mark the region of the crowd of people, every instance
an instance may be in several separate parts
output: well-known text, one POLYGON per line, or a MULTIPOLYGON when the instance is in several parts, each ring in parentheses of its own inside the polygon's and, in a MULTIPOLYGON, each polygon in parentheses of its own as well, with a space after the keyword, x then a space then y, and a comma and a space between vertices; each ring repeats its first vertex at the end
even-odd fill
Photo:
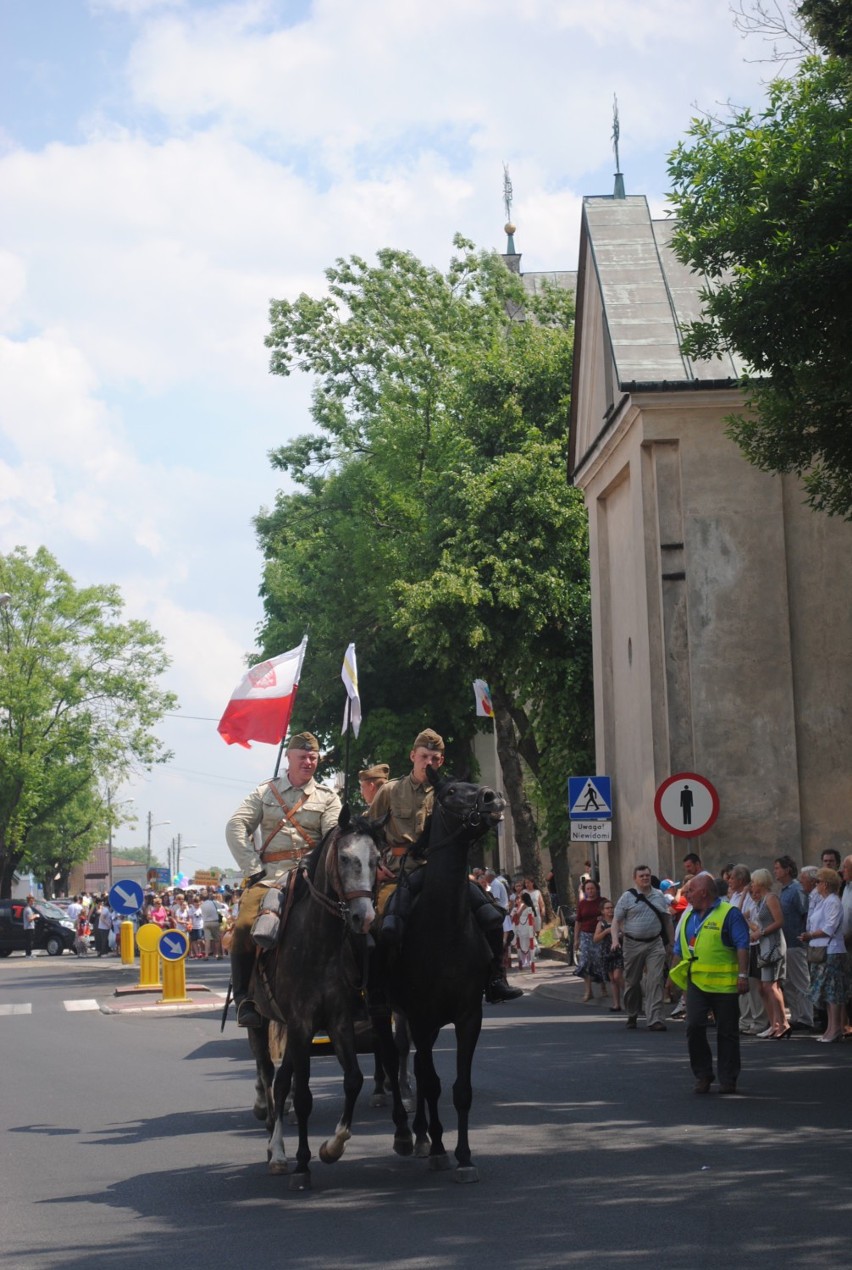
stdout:
POLYGON ((686 1020, 688 1042, 698 1093, 707 1093, 713 1079, 706 1037, 707 1024, 716 1024, 719 1040, 719 1067, 727 1072, 720 1091, 735 1092, 739 1065, 739 1038, 744 1035, 766 1040, 784 1040, 795 1031, 811 1033, 820 1044, 838 1043, 852 1032, 852 859, 826 848, 818 865, 799 867, 789 854, 776 857, 772 870, 729 864, 717 878, 705 870, 698 855, 692 851, 683 858, 684 882, 655 878, 647 865, 634 868, 633 883, 613 906, 593 876, 583 876, 577 905, 574 941, 576 972, 585 983, 584 1003, 593 1001, 597 985, 602 996, 609 990, 613 1011, 625 1007, 627 1028, 635 1029, 642 1013, 651 1032, 668 1030, 663 1013, 666 998, 675 1006, 668 1020, 686 1020), (696 942, 704 925, 716 935, 704 941, 703 961, 697 959, 696 942))
MULTIPOLYGON (((144 895, 142 907, 132 920, 136 929, 142 925, 152 923, 164 929, 177 929, 185 932, 189 940, 188 958, 222 960, 228 949, 239 906, 239 892, 200 887, 196 890, 167 889, 161 892, 150 891, 144 895)), ((90 938, 94 937, 94 951, 98 957, 120 955, 120 930, 122 923, 130 919, 111 909, 108 893, 77 894, 65 910, 67 918, 74 922, 77 934, 75 953, 87 956, 90 946, 90 938)))

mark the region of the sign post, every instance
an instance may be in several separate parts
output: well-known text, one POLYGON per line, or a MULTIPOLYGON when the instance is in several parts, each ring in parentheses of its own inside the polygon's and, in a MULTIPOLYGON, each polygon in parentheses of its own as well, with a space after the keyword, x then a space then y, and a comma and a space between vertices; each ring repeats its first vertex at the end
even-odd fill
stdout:
POLYGON ((612 840, 612 810, 611 777, 597 776, 568 777, 568 802, 571 842, 587 842, 593 845, 590 849, 591 861, 595 875, 599 875, 596 843, 612 840))

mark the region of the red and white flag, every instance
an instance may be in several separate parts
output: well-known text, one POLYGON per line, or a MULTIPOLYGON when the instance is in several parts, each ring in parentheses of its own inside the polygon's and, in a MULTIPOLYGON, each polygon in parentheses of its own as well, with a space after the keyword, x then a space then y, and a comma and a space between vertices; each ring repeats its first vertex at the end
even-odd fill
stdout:
POLYGON ((232 695, 220 721, 217 729, 227 744, 238 744, 250 749, 249 741, 279 744, 286 734, 298 686, 307 640, 307 635, 297 648, 251 667, 232 695))
POLYGON ((476 716, 483 717, 493 718, 494 712, 489 686, 485 680, 477 679, 473 681, 476 704, 476 716))

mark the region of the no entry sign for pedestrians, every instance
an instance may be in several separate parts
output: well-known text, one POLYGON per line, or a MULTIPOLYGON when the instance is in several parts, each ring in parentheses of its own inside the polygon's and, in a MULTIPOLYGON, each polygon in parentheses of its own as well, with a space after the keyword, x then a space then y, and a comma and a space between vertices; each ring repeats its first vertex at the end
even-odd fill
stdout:
POLYGON ((706 831, 715 821, 719 813, 719 796, 712 783, 703 776, 690 772, 683 772, 673 775, 661 784, 656 794, 654 808, 657 820, 668 832, 683 838, 695 837, 706 831))

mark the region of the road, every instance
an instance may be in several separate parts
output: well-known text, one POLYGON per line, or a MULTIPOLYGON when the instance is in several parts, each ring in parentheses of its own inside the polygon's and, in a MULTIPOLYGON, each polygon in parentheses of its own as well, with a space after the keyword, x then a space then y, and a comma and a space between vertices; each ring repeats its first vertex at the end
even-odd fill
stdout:
MULTIPOLYGON (((849 1076, 852 1045, 820 1046, 805 1035, 780 1043, 745 1040, 741 1096, 693 1096, 682 1023, 661 1034, 631 1031, 602 1004, 581 1005, 582 986, 566 967, 543 962, 524 999, 505 1007, 489 1007, 476 1059, 472 1143, 480 1184, 456 1186, 450 1174, 428 1173, 424 1161, 393 1156, 388 1114, 359 1101, 353 1138, 341 1163, 325 1167, 315 1156, 334 1124, 340 1104, 340 1079, 334 1058, 314 1063, 313 1192, 295 1193, 266 1172, 264 1132, 250 1114, 254 1070, 245 1041, 232 1022, 219 1034, 220 996, 191 1013, 106 1014, 115 986, 136 982, 139 975, 108 960, 14 956, 0 963, 0 1118, 5 1146, 0 1163, 2 1260, 29 1270, 125 1270, 152 1266, 329 1267, 372 1267, 377 1261, 395 1269, 569 1266, 707 1268, 720 1266, 847 1267, 851 1258, 848 1220, 852 1195, 849 1076)), ((227 962, 191 964, 189 978, 224 992, 227 962)), ((450 1035, 444 1034, 438 1059, 445 1088, 445 1125, 452 1125, 450 1035)))

